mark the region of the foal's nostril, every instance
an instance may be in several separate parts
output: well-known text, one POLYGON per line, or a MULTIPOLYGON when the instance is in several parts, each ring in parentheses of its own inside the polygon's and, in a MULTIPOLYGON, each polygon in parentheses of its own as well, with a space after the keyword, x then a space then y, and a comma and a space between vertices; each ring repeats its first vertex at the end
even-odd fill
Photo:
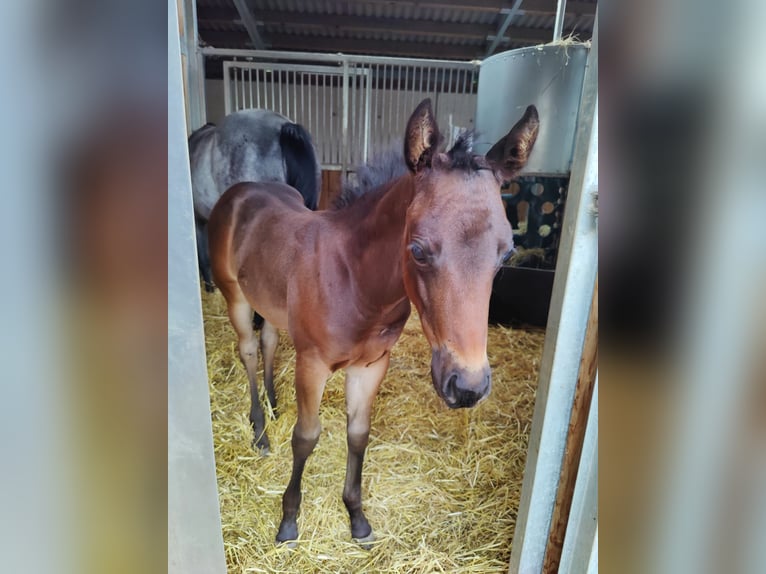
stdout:
POLYGON ((453 398, 453 399, 457 398, 457 386, 458 374, 453 373, 449 378, 445 387, 445 394, 449 397, 453 398))

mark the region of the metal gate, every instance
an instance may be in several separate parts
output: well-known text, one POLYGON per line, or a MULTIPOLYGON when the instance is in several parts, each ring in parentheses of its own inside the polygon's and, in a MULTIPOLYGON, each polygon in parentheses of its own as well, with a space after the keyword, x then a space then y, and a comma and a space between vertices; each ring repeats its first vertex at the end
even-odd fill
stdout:
POLYGON ((369 71, 365 69, 347 69, 330 66, 256 62, 224 61, 224 97, 226 114, 249 108, 271 109, 304 126, 314 137, 320 162, 324 169, 342 169, 346 166, 367 161, 370 120, 370 92, 369 71), (353 125, 355 129, 349 134, 349 125, 353 125))
POLYGON ((248 108, 265 108, 274 110, 305 126, 312 135, 323 169, 338 169, 346 171, 367 160, 368 156, 401 145, 406 121, 417 104, 426 97, 430 97, 447 145, 451 144, 460 129, 473 129, 479 64, 471 62, 296 53, 267 51, 238 51, 207 48, 202 51, 207 56, 219 56, 248 59, 227 60, 223 63, 225 112, 229 113, 248 108))

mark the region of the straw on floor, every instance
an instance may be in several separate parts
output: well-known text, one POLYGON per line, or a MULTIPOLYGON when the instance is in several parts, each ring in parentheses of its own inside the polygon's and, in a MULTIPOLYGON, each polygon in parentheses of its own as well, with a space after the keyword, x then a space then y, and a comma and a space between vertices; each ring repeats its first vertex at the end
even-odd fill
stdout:
POLYGON ((251 449, 252 432, 248 420, 249 404, 246 375, 237 355, 235 334, 229 324, 223 298, 219 292, 203 295, 215 451, 225 548, 229 572, 427 573, 440 572, 507 572, 522 480, 544 332, 491 326, 488 349, 493 375, 492 395, 475 409, 450 411, 432 389, 429 373, 430 351, 414 312, 392 354, 391 365, 376 402, 363 479, 364 509, 378 540, 369 552, 351 541, 347 514, 341 499, 346 460, 345 413, 342 373, 336 373, 327 384, 321 409, 323 431, 318 445, 307 464, 303 482, 303 501, 299 518, 300 540, 295 550, 275 545, 274 539, 281 516, 281 496, 289 478, 291 463, 290 437, 296 415, 293 384, 294 352, 286 335, 282 335, 276 361, 275 374, 280 416, 267 422, 272 454, 264 458, 251 449))

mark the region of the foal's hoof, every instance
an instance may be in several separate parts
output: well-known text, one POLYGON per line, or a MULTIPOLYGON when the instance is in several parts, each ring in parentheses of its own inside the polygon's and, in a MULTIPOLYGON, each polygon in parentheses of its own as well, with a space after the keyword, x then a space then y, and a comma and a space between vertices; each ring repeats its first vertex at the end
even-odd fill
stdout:
POLYGON ((259 440, 254 438, 252 442, 252 447, 255 451, 260 453, 262 456, 266 456, 270 455, 270 444, 268 440, 265 436, 259 440))
POLYGON ((375 540, 374 532, 371 531, 370 534, 362 538, 354 538, 353 541, 360 545, 361 548, 365 550, 371 550, 376 539, 375 540))
POLYGON ((287 523, 283 521, 280 525, 276 538, 276 543, 279 545, 283 545, 291 549, 297 548, 298 529, 296 523, 287 523))
POLYGON ((215 288, 214 285, 210 284, 205 284, 205 291, 209 293, 211 293, 215 292, 215 288))

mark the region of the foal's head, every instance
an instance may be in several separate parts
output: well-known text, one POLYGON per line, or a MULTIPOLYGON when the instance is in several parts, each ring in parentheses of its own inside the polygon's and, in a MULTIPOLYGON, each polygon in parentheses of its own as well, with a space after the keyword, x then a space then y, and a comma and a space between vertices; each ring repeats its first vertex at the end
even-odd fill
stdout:
POLYGON ((428 99, 418 106, 408 122, 404 145, 405 159, 414 179, 415 195, 407 213, 403 262, 405 289, 420 314, 423 329, 432 349, 431 373, 435 390, 450 408, 471 407, 490 393, 491 375, 486 352, 489 303, 494 276, 513 248, 513 236, 501 198, 500 185, 525 165, 536 138, 539 124, 537 110, 530 105, 521 119, 485 156, 474 155, 471 150, 471 136, 465 134, 447 153, 438 153, 439 130, 428 99))

